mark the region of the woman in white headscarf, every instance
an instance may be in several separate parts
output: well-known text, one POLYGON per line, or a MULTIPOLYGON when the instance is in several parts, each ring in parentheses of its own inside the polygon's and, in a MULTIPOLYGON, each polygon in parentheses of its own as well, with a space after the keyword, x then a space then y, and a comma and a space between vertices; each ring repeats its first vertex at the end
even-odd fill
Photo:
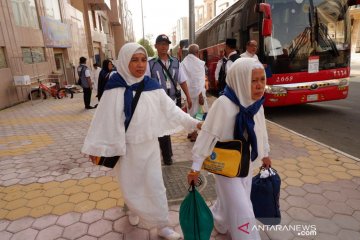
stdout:
POLYGON ((130 211, 129 218, 130 224, 137 225, 140 220, 158 228, 158 234, 166 239, 179 239, 180 235, 168 226, 168 207, 165 187, 163 182, 158 137, 171 134, 182 129, 192 130, 200 126, 199 121, 195 120, 178 108, 156 81, 144 75, 146 70, 147 62, 147 52, 142 46, 136 43, 127 43, 120 50, 117 65, 118 72, 113 72, 107 84, 103 95, 94 116, 83 146, 82 152, 90 155, 91 160, 95 160, 93 156, 122 156, 114 169, 118 174, 118 179, 124 199, 130 211), (135 92, 141 83, 144 87, 134 113, 131 112, 131 104, 135 92), (129 126, 125 134, 125 125, 129 126))
POLYGON ((251 158, 249 172, 248 176, 243 178, 229 178, 219 175, 215 175, 216 183, 217 200, 211 208, 214 218, 214 225, 216 230, 221 233, 226 233, 228 230, 233 240, 256 239, 260 239, 259 233, 255 230, 252 230, 252 225, 256 223, 252 205, 250 198, 252 177, 252 170, 261 163, 266 167, 271 166, 271 161, 268 155, 269 151, 268 136, 265 122, 264 111, 262 106, 264 90, 266 82, 265 72, 263 66, 258 60, 249 58, 240 58, 232 65, 227 74, 226 83, 225 94, 217 99, 213 104, 209 111, 192 151, 193 155, 193 162, 192 169, 188 176, 188 182, 196 181, 203 162, 206 157, 210 155, 217 141, 224 141, 234 139, 240 134, 247 138, 251 146, 251 158), (244 130, 241 126, 246 126, 244 130))

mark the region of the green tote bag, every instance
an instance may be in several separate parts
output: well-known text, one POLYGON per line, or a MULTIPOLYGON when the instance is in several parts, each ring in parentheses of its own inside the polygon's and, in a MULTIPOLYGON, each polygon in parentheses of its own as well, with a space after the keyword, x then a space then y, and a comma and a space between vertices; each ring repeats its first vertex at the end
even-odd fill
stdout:
POLYGON ((209 240, 211 233, 213 229, 213 216, 209 208, 204 200, 198 191, 196 190, 194 185, 190 186, 189 194, 185 198, 181 204, 180 209, 179 218, 181 227, 185 240, 209 240))

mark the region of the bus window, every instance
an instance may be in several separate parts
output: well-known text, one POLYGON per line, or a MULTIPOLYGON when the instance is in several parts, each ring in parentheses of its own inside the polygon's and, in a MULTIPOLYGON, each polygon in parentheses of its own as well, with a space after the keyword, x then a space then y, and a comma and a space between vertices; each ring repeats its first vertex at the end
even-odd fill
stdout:
POLYGON ((227 24, 223 23, 219 25, 219 28, 217 33, 218 35, 217 34, 218 38, 218 42, 220 42, 225 41, 226 35, 226 25, 227 24))
POLYGON ((253 26, 251 27, 250 27, 249 31, 249 35, 250 39, 248 40, 254 40, 258 42, 259 44, 259 31, 258 26, 253 26))

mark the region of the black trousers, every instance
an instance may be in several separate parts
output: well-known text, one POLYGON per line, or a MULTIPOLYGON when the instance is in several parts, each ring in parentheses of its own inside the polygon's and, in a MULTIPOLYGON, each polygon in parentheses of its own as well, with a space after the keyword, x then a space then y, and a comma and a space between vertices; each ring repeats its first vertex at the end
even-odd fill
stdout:
POLYGON ((171 158, 173 155, 172 150, 171 139, 169 135, 165 135, 167 136, 159 137, 158 139, 162 155, 164 163, 165 164, 170 164, 172 163, 172 159, 171 158))
POLYGON ((91 98, 92 91, 91 88, 83 88, 83 98, 85 107, 89 107, 90 106, 91 98))

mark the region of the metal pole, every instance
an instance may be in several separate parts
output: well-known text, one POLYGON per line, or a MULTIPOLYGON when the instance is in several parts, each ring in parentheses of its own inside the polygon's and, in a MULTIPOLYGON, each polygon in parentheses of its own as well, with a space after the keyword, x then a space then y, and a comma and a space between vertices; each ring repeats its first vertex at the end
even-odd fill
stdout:
POLYGON ((195 22, 194 5, 194 0, 189 0, 189 44, 190 44, 194 43, 195 39, 195 22))
POLYGON ((145 41, 144 32, 144 23, 143 8, 143 1, 141 0, 141 7, 142 21, 142 27, 143 41, 145 41))

